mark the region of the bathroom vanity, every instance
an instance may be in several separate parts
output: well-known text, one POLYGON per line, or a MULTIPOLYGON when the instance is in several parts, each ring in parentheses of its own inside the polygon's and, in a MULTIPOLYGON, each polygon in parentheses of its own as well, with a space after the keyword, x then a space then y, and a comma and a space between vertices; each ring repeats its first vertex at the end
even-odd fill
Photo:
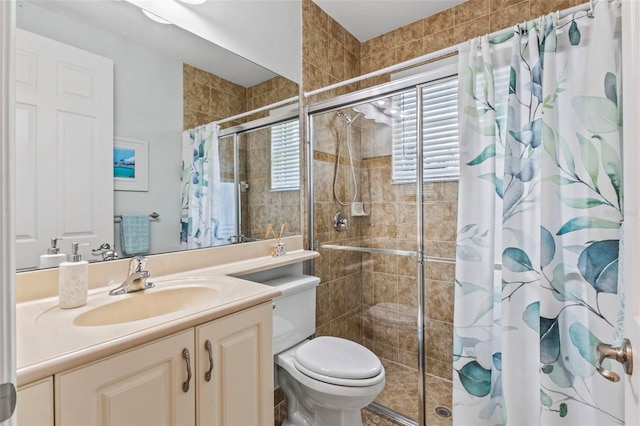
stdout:
MULTIPOLYGON (((58 309, 56 297, 42 297, 23 301, 17 305, 18 375, 18 421, 20 425, 125 424, 273 425, 273 386, 272 299, 281 293, 275 288, 234 277, 262 271, 273 270, 314 258, 319 254, 301 249, 302 242, 287 245, 299 248, 282 257, 256 256, 255 253, 268 253, 268 242, 243 244, 244 251, 232 247, 214 248, 215 266, 182 265, 184 270, 170 266, 176 259, 148 257, 148 269, 153 273, 155 289, 118 296, 109 296, 108 292, 113 286, 92 286, 86 307, 67 310, 58 309), (162 270, 163 276, 154 273, 154 269, 162 270)), ((186 252, 160 256, 185 256, 186 252)), ((207 257, 207 253, 198 252, 193 255, 207 257)), ((210 259, 201 262, 212 264, 210 259)))

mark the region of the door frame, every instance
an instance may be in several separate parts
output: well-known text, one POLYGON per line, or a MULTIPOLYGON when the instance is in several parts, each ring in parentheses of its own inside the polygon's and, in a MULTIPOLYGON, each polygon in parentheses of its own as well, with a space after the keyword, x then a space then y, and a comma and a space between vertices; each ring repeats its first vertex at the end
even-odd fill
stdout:
MULTIPOLYGON (((15 326, 15 213, 13 208, 15 196, 13 184, 15 174, 14 163, 15 149, 14 126, 14 89, 15 23, 15 0, 0 1, 0 177, 0 253, 0 312, 2 312, 0 332, 0 384, 7 383, 16 384, 16 349, 15 326)), ((16 425, 16 415, 9 415, 4 425, 16 425)))
MULTIPOLYGON (((640 343, 637 318, 640 313, 640 268, 638 264, 638 256, 640 252, 640 147, 637 142, 640 137, 640 124, 637 119, 640 113, 640 97, 627 95, 624 99, 623 120, 623 194, 624 201, 623 282, 625 295, 625 334, 637 349, 633 351, 634 363, 637 369, 640 364, 640 343)), ((624 94, 638 94, 640 90, 640 28, 640 4, 633 0, 622 0, 622 71, 624 94)), ((634 376, 625 376, 625 424, 635 424, 638 418, 638 410, 640 382, 640 376, 637 372, 634 376)))

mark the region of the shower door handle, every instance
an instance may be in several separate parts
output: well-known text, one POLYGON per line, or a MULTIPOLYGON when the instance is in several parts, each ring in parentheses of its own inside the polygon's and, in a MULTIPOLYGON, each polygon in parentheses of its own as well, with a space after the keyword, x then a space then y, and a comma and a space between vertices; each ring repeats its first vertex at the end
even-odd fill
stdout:
POLYGON ((611 345, 600 343, 597 347, 598 357, 599 357, 596 368, 599 373, 608 380, 613 382, 617 382, 620 380, 620 376, 614 372, 607 370, 602 367, 602 364, 605 358, 610 358, 622 363, 624 370, 627 375, 631 375, 633 371, 633 353, 631 344, 629 340, 625 338, 620 347, 612 347, 611 345))

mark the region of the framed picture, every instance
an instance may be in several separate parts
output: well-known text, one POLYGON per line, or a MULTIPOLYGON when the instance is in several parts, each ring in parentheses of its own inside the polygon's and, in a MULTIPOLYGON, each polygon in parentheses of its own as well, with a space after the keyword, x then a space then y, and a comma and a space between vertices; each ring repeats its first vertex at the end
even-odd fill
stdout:
POLYGON ((148 191, 148 142, 144 140, 131 139, 120 137, 115 137, 113 152, 113 163, 114 189, 122 191, 148 191))

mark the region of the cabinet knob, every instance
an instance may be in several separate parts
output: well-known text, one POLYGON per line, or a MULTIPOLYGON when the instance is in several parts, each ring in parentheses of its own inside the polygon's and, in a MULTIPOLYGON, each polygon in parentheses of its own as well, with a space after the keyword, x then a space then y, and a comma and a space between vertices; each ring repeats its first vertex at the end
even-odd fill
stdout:
POLYGON ((187 373, 187 378, 182 387, 184 392, 186 393, 189 391, 190 387, 190 382, 192 374, 191 375, 190 356, 188 349, 184 348, 182 352, 182 356, 186 363, 187 373))
POLYGON ((207 372, 205 374, 205 381, 208 382, 211 380, 213 365, 212 345, 210 340, 206 340, 205 343, 205 349, 207 350, 209 359, 209 368, 207 372))

